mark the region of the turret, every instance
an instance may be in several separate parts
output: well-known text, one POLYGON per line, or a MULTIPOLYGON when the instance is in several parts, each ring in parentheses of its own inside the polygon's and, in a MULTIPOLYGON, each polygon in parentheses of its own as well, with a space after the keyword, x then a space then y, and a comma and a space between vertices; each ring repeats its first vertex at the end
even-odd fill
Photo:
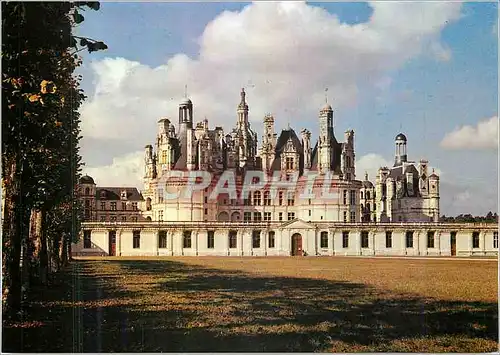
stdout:
POLYGON ((345 180, 350 180, 355 179, 355 163, 354 140, 354 130, 349 130, 345 132, 345 142, 342 146, 342 168, 343 176, 345 180))
POLYGON ((319 169, 321 173, 325 173, 331 170, 332 168, 331 164, 333 152, 333 148, 331 143, 333 139, 333 109, 329 104, 325 104, 325 106, 320 110, 319 119, 320 123, 319 144, 319 169))
POLYGON ((311 156, 312 152, 310 140, 311 138, 311 132, 304 128, 301 132, 302 142, 304 161, 304 170, 306 171, 310 169, 311 167, 311 156))
POLYGON ((432 213, 432 221, 437 222, 439 221, 440 211, 440 206, 439 199, 440 201, 439 190, 439 176, 433 171, 429 178, 429 207, 432 213))
POLYGON ((407 140, 406 136, 402 133, 400 133, 396 136, 395 141, 395 162, 394 166, 398 166, 402 165, 403 162, 407 162, 407 152, 406 150, 407 140))
POLYGON ((180 102, 179 107, 179 132, 181 136, 187 129, 192 129, 193 127, 193 105, 191 100, 186 97, 180 102))

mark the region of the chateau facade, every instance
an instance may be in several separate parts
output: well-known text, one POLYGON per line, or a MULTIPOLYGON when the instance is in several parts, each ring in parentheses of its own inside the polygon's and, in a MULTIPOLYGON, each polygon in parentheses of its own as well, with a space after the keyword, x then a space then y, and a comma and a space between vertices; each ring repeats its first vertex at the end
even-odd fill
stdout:
POLYGON ((374 186, 366 174, 363 180, 356 180, 354 130, 345 131, 343 143, 337 140, 334 130, 334 111, 328 103, 323 106, 318 114, 319 136, 316 142, 312 141, 310 132, 303 128, 299 135, 290 127, 283 129, 279 135, 275 132, 274 117, 269 115, 264 116, 262 144, 258 149, 257 136, 249 121, 249 106, 246 100, 246 92, 242 89, 236 112, 236 126, 226 136, 221 126, 211 130, 206 119, 193 126, 193 102, 186 98, 180 103, 178 114, 178 133, 172 122, 166 118, 159 119, 155 150, 151 144, 145 147, 144 203, 142 210, 144 218, 151 221, 290 221, 298 218, 307 221, 326 221, 347 223, 404 221, 419 222, 437 221, 439 217, 439 177, 434 173, 428 177, 427 162, 422 160, 418 166, 413 162, 407 161, 405 135, 399 134, 396 138, 395 166, 391 168, 381 168, 374 186), (191 187, 189 177, 203 178, 196 171, 210 174, 203 189, 195 189, 188 194, 182 193, 191 187), (255 172, 261 172, 260 181, 249 191, 248 184, 254 182, 255 172), (219 193, 214 198, 214 191, 220 191, 223 186, 237 194, 219 193), (175 198, 165 198, 179 192, 179 196, 175 198))
POLYGON ((236 126, 226 135, 221 126, 209 130, 208 119, 193 125, 193 102, 185 97, 179 105, 177 129, 167 117, 159 120, 155 146, 146 145, 144 157, 144 189, 140 192, 134 188, 97 188, 92 178, 86 176, 80 181, 82 198, 88 219, 83 225, 82 238, 72 249, 75 255, 120 255, 124 256, 191 255, 261 256, 270 255, 404 255, 422 256, 431 255, 498 255, 498 233, 496 225, 462 224, 439 224, 439 176, 433 171, 429 174, 428 162, 422 159, 418 163, 407 160, 407 137, 401 133, 395 138, 395 159, 393 167, 381 167, 373 184, 366 173, 363 180, 357 178, 355 166, 355 143, 353 130, 346 131, 340 143, 335 136, 332 106, 325 104, 318 113, 319 137, 313 142, 310 131, 303 129, 299 135, 289 126, 278 135, 275 131, 273 115, 265 115, 262 143, 259 148, 256 134, 249 123, 246 93, 242 89, 236 111, 236 126), (118 201, 125 207, 132 203, 131 215, 106 207, 118 201), (102 191, 112 192, 110 202, 102 191))

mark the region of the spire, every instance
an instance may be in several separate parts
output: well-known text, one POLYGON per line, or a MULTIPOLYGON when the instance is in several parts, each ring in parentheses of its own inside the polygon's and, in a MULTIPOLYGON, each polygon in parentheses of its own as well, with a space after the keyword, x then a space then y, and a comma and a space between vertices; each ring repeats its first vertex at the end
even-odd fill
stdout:
POLYGON ((185 84, 185 88, 184 97, 187 98, 187 84, 185 84))
POLYGON ((240 97, 241 95, 241 100, 238 106, 239 109, 243 109, 248 110, 248 106, 246 102, 246 94, 244 88, 241 89, 240 97))
POLYGON ((368 173, 369 172, 365 171, 365 181, 368 181, 368 173))
POLYGON ((243 87, 241 90, 241 100, 240 104, 245 104, 245 95, 246 95, 243 87))
POLYGON ((328 95, 327 97, 328 88, 325 88, 325 104, 328 104, 328 95))

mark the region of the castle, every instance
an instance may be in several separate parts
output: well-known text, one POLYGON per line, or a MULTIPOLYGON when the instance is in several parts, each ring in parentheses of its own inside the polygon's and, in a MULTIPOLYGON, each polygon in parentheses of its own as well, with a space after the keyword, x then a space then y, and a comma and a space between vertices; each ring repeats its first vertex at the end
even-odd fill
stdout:
POLYGON ((310 131, 302 129, 299 137, 294 129, 287 127, 278 135, 275 131, 273 115, 266 115, 263 120, 264 127, 261 145, 259 149, 257 135, 251 127, 249 120, 249 108, 243 88, 236 112, 236 126, 226 136, 221 126, 210 131, 207 118, 193 126, 193 102, 186 98, 179 104, 178 133, 170 120, 166 118, 159 119, 155 151, 152 145, 145 146, 144 200, 143 215, 148 221, 285 221, 297 218, 310 221, 323 220, 345 222, 437 221, 439 217, 439 177, 434 173, 428 175, 427 161, 421 160, 418 165, 407 160, 406 148, 407 138, 401 133, 396 138, 395 163, 393 167, 380 169, 375 186, 364 175, 364 181, 356 180, 354 134, 352 130, 345 132, 344 142, 338 142, 334 130, 333 108, 327 103, 319 112, 319 138, 313 144, 310 131), (283 183, 274 195, 265 184, 243 198, 232 198, 227 194, 219 194, 217 199, 208 199, 222 174, 228 171, 234 171, 234 189, 241 192, 247 172, 259 171, 268 177, 278 177, 280 181, 294 182, 293 188, 283 183), (188 198, 166 199, 163 194, 184 189, 188 179, 184 177, 172 177, 171 171, 198 171, 211 172, 212 182, 202 191, 193 192, 188 198), (324 188, 320 179, 328 174, 328 199, 321 198, 319 191, 324 188), (308 198, 300 198, 307 187, 311 190, 308 198), (310 181, 312 175, 317 176, 314 182, 310 181))
POLYGON ((168 118, 159 119, 155 150, 152 145, 145 146, 144 175, 144 188, 141 193, 136 188, 97 187, 92 178, 86 175, 80 179, 80 192, 87 220, 82 225, 83 238, 72 247, 75 255, 127 255, 131 256, 166 255, 217 255, 221 256, 310 255, 498 255, 498 232, 495 225, 439 224, 439 176, 433 171, 429 174, 428 162, 422 159, 418 163, 407 160, 407 137, 401 133, 396 136, 394 166, 380 168, 373 184, 365 173, 364 180, 356 180, 354 131, 345 131, 343 143, 337 140, 334 130, 333 109, 326 103, 319 112, 319 138, 313 143, 309 130, 301 130, 300 138, 290 126, 277 134, 274 127, 274 117, 265 115, 262 142, 259 150, 257 136, 248 119, 249 108, 245 91, 241 90, 236 126, 227 136, 221 127, 210 130, 206 119, 193 126, 193 102, 185 97, 179 105, 179 125, 177 130, 168 118))

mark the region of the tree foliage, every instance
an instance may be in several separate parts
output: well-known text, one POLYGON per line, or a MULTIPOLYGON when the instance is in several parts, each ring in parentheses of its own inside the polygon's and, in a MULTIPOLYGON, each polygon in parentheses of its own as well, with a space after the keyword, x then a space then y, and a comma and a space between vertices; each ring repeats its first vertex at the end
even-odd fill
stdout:
POLYGON ((498 216, 497 212, 493 213, 490 210, 486 216, 474 216, 470 214, 461 214, 455 217, 447 216, 443 215, 440 219, 441 222, 446 222, 469 223, 498 223, 498 216))
MULTIPOLYGON (((67 262, 68 253, 58 253, 60 247, 75 239, 79 229, 81 210, 76 197, 76 190, 81 162, 79 153, 80 121, 78 110, 85 97, 79 86, 81 77, 75 77, 75 69, 83 63, 77 53, 85 48, 90 52, 108 48, 103 42, 72 35, 74 27, 85 20, 81 13, 86 9, 99 10, 99 2, 2 2, 2 148, 3 226, 3 308, 10 314, 16 313, 20 306, 22 275, 30 265, 39 265, 46 277, 50 269, 49 261, 55 261, 56 269, 67 262), (42 224, 38 242, 30 240, 31 211, 38 211, 42 217, 37 222, 42 224), (30 244, 36 245, 39 250, 33 253, 30 244), (34 263, 26 261, 33 258, 39 259, 34 263)), ((37 271, 30 269, 30 274, 37 271)))

